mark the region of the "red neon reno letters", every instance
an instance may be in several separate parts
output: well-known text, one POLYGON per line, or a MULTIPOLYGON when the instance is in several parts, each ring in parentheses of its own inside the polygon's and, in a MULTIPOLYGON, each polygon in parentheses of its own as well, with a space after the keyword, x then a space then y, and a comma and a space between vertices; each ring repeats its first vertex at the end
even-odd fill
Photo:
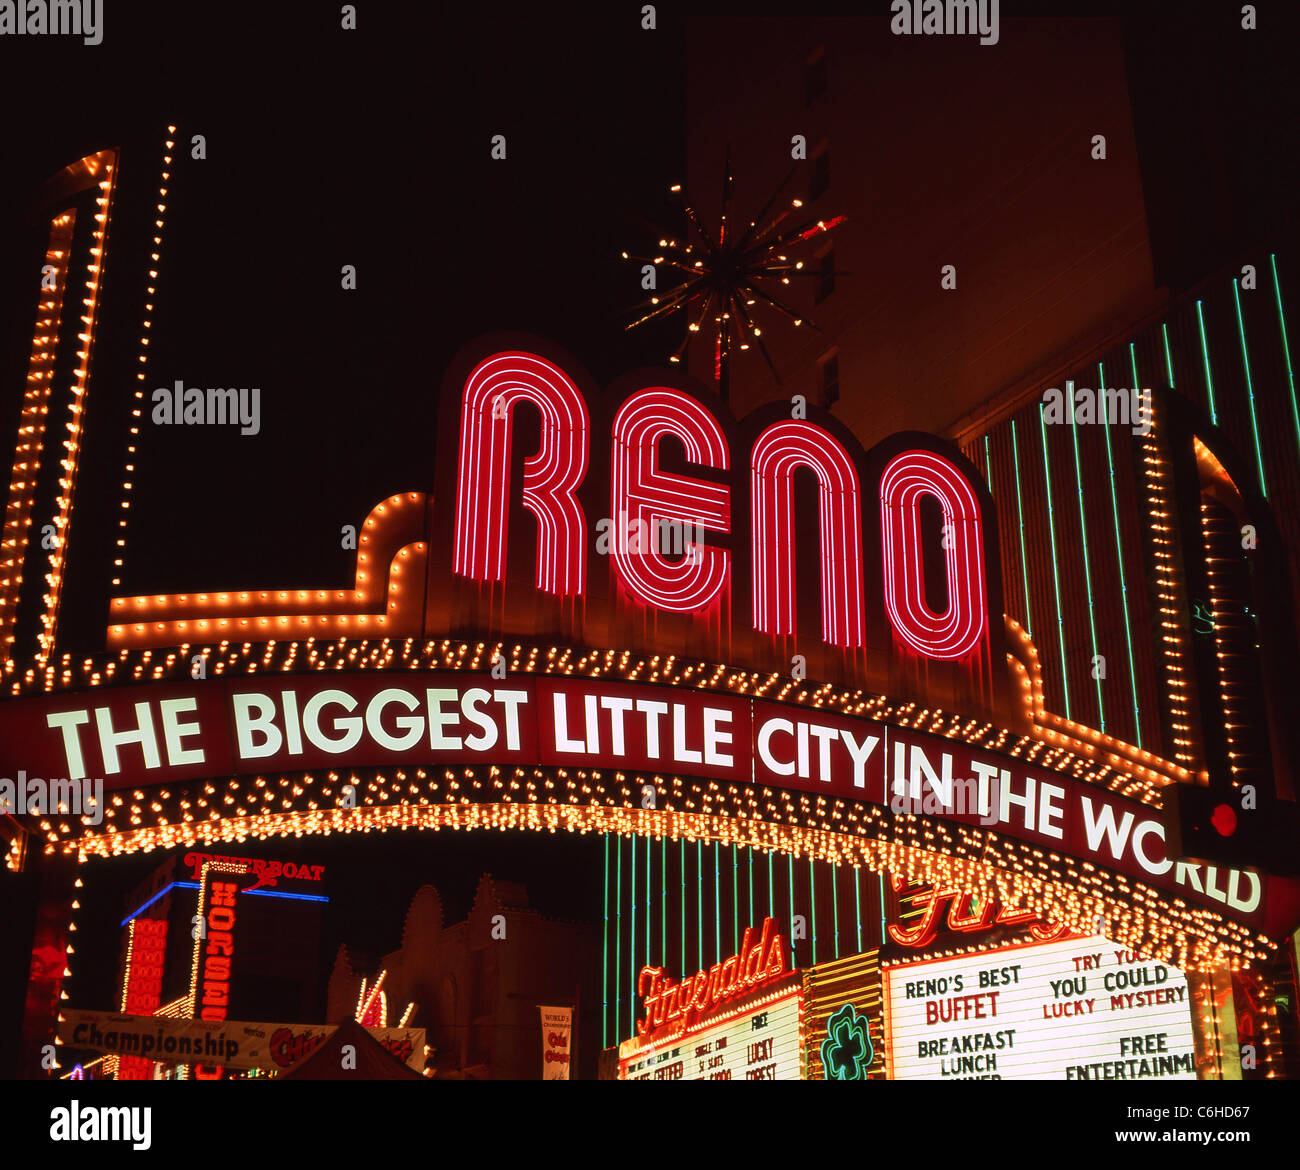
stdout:
POLYGON ((970 485, 950 462, 932 452, 919 450, 900 453, 885 468, 880 485, 885 604, 895 634, 916 653, 934 659, 962 659, 980 644, 987 625, 985 575, 979 502, 970 485), (942 509, 947 572, 948 608, 944 614, 935 614, 925 602, 922 577, 920 499, 927 494, 937 499, 942 509))
POLYGON ((479 364, 466 381, 462 401, 454 564, 456 573, 479 581, 498 582, 504 578, 513 408, 521 401, 531 401, 540 411, 543 425, 540 451, 523 465, 522 502, 538 519, 537 589, 558 596, 581 594, 585 587, 586 518, 574 495, 588 468, 589 422, 586 404, 572 381, 556 365, 525 351, 494 354, 479 364))
POLYGON ((755 628, 769 634, 790 635, 796 634, 794 584, 794 470, 802 465, 815 471, 819 488, 821 551, 822 638, 830 644, 852 649, 865 644, 860 495, 857 473, 845 448, 820 426, 804 420, 790 420, 770 425, 756 438, 751 457, 751 485, 753 548, 753 612, 755 628))
POLYGON ((617 413, 612 428, 611 513, 614 523, 610 549, 624 589, 641 603, 669 611, 690 612, 704 608, 717 598, 729 576, 728 551, 687 541, 682 559, 670 562, 659 549, 658 521, 708 528, 724 534, 730 532, 730 492, 722 486, 660 470, 660 439, 669 434, 680 440, 691 463, 723 470, 729 469, 728 444, 716 419, 691 397, 669 388, 651 387, 632 395, 617 413))
POLYGON ((519 348, 506 348, 471 365, 460 393, 459 448, 455 465, 452 570, 463 580, 494 586, 506 580, 512 436, 518 404, 528 403, 541 415, 540 449, 523 464, 520 502, 537 520, 535 588, 545 594, 588 602, 588 523, 584 508, 608 500, 609 550, 616 601, 670 614, 731 616, 732 573, 738 559, 749 569, 751 631, 762 639, 816 639, 815 627, 800 631, 796 586, 797 472, 810 471, 816 484, 820 575, 820 641, 849 654, 868 646, 868 613, 888 621, 895 645, 928 660, 966 661, 979 653, 991 634, 982 496, 958 461, 931 447, 929 436, 889 440, 892 457, 873 461, 836 422, 781 417, 769 406, 769 425, 753 427, 749 462, 735 467, 731 449, 741 431, 721 406, 709 407, 700 393, 644 381, 610 404, 608 494, 587 487, 591 423, 581 390, 556 362, 519 348), (923 532, 921 500, 929 495, 942 512, 946 597, 943 612, 935 612, 926 599, 923 549, 939 538, 923 532), (869 541, 879 541, 884 595, 873 603, 867 596, 869 541), (863 475, 880 465, 880 513, 863 507, 863 475), (671 557, 661 545, 662 524, 689 534, 671 557), (683 474, 671 466, 683 458, 701 474, 683 474))

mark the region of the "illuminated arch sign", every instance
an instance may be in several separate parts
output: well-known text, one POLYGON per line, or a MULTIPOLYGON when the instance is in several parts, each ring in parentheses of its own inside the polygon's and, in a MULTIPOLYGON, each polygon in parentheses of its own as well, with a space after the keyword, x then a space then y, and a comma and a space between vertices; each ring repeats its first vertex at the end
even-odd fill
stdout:
POLYGON ((1170 858, 1157 810, 1062 772, 951 739, 858 716, 744 695, 608 680, 517 673, 504 680, 483 673, 405 670, 238 676, 104 688, 0 704, 0 741, 37 776, 102 777, 107 791, 195 781, 211 777, 392 766, 441 768, 482 764, 696 776, 712 782, 794 791, 804 796, 920 813, 931 820, 986 830, 1051 854, 1059 853, 1256 927, 1272 930, 1267 893, 1277 878, 1170 858))
POLYGON ((660 370, 634 372, 599 395, 573 360, 534 338, 479 341, 452 364, 445 383, 429 548, 449 551, 450 573, 429 564, 424 632, 566 638, 599 645, 680 652, 788 671, 796 654, 815 677, 882 681, 913 662, 967 681, 956 691, 988 710, 1002 661, 1000 574, 991 500, 980 476, 954 447, 919 432, 897 435, 867 453, 836 419, 797 400, 768 406, 737 423, 717 399, 688 380, 660 370))

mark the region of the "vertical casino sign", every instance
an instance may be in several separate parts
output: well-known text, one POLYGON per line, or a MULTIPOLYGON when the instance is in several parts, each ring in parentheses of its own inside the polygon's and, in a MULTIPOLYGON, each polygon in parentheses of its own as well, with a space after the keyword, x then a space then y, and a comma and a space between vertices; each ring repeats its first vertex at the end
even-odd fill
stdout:
MULTIPOLYGON (((199 899, 194 930, 195 942, 188 1015, 205 1020, 222 1021, 228 1017, 239 884, 230 877, 247 872, 248 866, 242 862, 204 862, 201 869, 199 899)), ((222 1079, 223 1070, 216 1066, 195 1065, 193 1071, 195 1080, 222 1079)))

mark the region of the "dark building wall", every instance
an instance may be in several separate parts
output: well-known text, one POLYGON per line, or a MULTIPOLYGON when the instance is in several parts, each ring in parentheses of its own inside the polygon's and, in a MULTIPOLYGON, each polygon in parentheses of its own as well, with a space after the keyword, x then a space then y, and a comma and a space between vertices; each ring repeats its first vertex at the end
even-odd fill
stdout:
MULTIPOLYGON (((809 152, 782 198, 801 197, 806 215, 849 217, 833 234, 836 267, 847 272, 820 304, 804 277, 772 290, 817 322, 822 334, 766 315, 760 322, 783 382, 777 387, 756 351, 740 355, 732 378, 737 410, 797 392, 819 402, 818 362, 834 349, 839 356, 840 398, 836 411, 867 445, 903 428, 939 431, 1072 343, 1148 306, 1154 290, 1141 186, 1117 20, 1003 20, 999 44, 983 48, 971 37, 893 37, 884 7, 878 16, 825 19, 693 19, 688 26, 688 191, 708 225, 717 221, 725 146, 731 143, 738 217, 747 224, 791 166, 791 135, 804 134, 809 152), (824 52, 826 91, 809 102, 805 88, 805 64, 824 52), (829 186, 810 199, 818 154, 829 150, 829 186), (941 266, 956 266, 957 289, 940 288, 941 266), (1106 136, 1106 160, 1091 158, 1092 136, 1106 136)), ((709 378, 712 357, 707 341, 692 345, 692 373, 709 378)))

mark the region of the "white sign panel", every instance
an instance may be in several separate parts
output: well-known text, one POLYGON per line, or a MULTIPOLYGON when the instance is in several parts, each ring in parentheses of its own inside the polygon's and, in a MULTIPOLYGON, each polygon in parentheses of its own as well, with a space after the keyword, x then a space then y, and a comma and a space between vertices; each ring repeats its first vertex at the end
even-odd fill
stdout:
POLYGON ((543 1050, 543 1080, 569 1080, 571 1075, 572 1015, 574 1009, 570 1006, 551 1006, 539 1005, 543 1050))
POLYGON ((767 1002, 729 1010, 697 1030, 662 1042, 631 1040, 620 1045, 619 1079, 630 1080, 800 1080, 800 990, 796 987, 776 997, 759 997, 767 1002))
POLYGON ((1047 1079, 1092 1080, 1196 1079, 1195 1046, 1187 981, 1181 971, 1160 962, 1142 959, 1118 944, 1098 937, 1010 948, 954 958, 884 968, 888 1076, 897 1079, 1047 1079))

